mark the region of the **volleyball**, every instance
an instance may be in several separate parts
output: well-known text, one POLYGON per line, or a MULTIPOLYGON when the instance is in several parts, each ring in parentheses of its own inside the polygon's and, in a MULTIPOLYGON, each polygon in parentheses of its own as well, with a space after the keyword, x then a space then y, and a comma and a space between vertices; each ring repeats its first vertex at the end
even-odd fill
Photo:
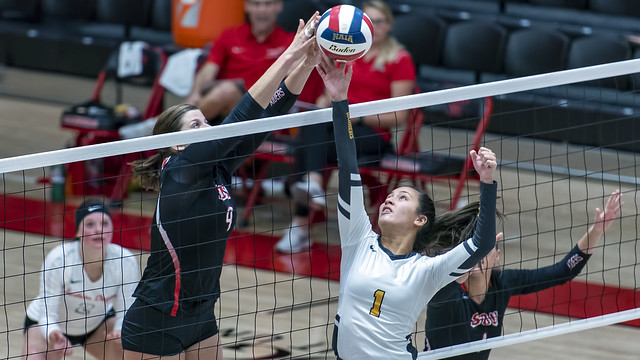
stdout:
POLYGON ((363 56, 370 49, 373 38, 373 24, 367 15, 360 9, 351 5, 337 5, 326 11, 321 17, 316 30, 316 35, 317 43, 326 55, 335 60, 350 61, 355 60, 363 56))

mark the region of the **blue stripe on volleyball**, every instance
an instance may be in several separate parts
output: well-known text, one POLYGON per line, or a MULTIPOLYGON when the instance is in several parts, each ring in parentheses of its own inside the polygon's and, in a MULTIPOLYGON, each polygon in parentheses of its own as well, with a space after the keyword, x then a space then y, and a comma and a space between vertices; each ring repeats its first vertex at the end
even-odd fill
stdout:
POLYGON ((356 7, 354 7, 354 12, 353 16, 351 20, 351 25, 349 31, 350 34, 361 33, 361 29, 362 23, 363 14, 362 10, 356 7))

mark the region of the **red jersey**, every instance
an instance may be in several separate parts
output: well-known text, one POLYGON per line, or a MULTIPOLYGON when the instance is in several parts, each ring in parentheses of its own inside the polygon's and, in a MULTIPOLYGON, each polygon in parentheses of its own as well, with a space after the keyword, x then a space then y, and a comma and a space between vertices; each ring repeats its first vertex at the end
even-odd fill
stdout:
POLYGON ((243 79, 248 90, 266 71, 273 63, 287 48, 293 39, 293 34, 287 32, 276 25, 272 33, 262 42, 258 42, 252 32, 250 24, 246 23, 241 26, 227 29, 223 31, 219 38, 213 45, 206 61, 216 63, 220 69, 217 79, 243 79))
MULTIPOLYGON (((246 23, 241 26, 227 29, 223 31, 219 38, 213 45, 206 61, 216 63, 220 69, 217 79, 243 79, 246 89, 250 88, 288 47, 296 34, 287 32, 276 25, 273 31, 263 42, 259 42, 252 33, 250 24, 246 23)), ((316 100, 324 91, 322 79, 314 70, 298 100, 315 104, 316 100)))
MULTIPOLYGON (((352 62, 353 70, 352 80, 349 87, 348 96, 349 103, 353 104, 370 101, 386 99, 391 97, 391 83, 395 81, 416 81, 416 70, 411 56, 407 50, 400 50, 395 60, 382 66, 378 67, 374 65, 375 58, 368 60, 363 57, 352 62)), ((390 137, 389 133, 383 129, 374 129, 382 135, 385 140, 389 141, 390 137)))

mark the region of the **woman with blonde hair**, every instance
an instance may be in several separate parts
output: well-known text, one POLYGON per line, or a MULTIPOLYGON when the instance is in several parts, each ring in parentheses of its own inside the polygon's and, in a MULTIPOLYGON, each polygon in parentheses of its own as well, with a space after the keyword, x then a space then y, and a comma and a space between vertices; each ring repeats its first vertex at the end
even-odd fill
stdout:
MULTIPOLYGON (((361 58, 349 63, 353 70, 348 96, 349 103, 353 104, 408 95, 412 94, 415 88, 416 72, 412 57, 397 40, 390 35, 393 24, 393 15, 387 4, 380 0, 370 0, 363 3, 361 8, 370 18, 374 27, 374 35, 371 49, 361 58)), ((333 129, 329 123, 301 127, 300 134, 302 146, 296 150, 296 162, 301 178, 291 186, 291 193, 296 205, 295 214, 290 228, 276 245, 276 249, 283 252, 294 252, 304 250, 311 245, 308 229, 310 208, 323 208, 325 203, 321 171, 327 163, 334 163, 336 158, 335 147, 333 143, 333 129)), ((356 140, 356 149, 358 157, 362 159, 380 159, 383 155, 394 151, 391 141, 391 129, 404 126, 409 115, 408 110, 351 119, 356 140)), ((319 107, 331 107, 330 97, 326 93, 316 102, 319 107)))

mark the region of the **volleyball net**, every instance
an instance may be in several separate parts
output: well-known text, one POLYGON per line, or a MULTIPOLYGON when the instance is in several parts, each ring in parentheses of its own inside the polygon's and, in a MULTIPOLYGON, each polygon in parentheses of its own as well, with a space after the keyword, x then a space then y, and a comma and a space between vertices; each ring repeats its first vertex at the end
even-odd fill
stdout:
MULTIPOLYGON (((422 353, 419 358, 439 358, 491 348, 543 355, 531 341, 622 323, 612 334, 637 334, 640 316, 638 220, 638 196, 640 137, 640 93, 616 88, 617 81, 638 81, 640 59, 456 88, 349 106, 351 118, 409 110, 409 122, 391 133, 397 152, 362 162, 361 170, 374 223, 376 204, 397 184, 409 184, 428 192, 434 198, 438 214, 478 199, 479 185, 467 159, 469 148, 489 146, 498 156, 499 208, 507 217, 497 228, 505 234, 499 268, 532 269, 552 264, 563 258, 593 222, 596 207, 603 208, 610 193, 619 188, 626 202, 621 213, 599 244, 585 269, 572 282, 540 292, 512 298, 504 318, 504 336, 422 353)), ((335 164, 325 168, 327 207, 316 215, 310 234, 314 246, 288 255, 274 250, 275 243, 289 228, 295 207, 286 195, 276 196, 276 184, 297 173, 293 154, 302 144, 271 137, 241 168, 230 186, 238 207, 239 225, 228 240, 221 280, 221 296, 215 309, 225 358, 332 358, 331 337, 337 307, 340 251, 336 220, 337 184, 335 164)), ((74 208, 86 199, 95 198, 113 202, 114 241, 133 250, 142 270, 150 251, 150 229, 158 193, 142 190, 125 165, 159 148, 265 132, 278 132, 331 121, 331 109, 321 109, 211 128, 103 143, 0 160, 2 179, 2 251, 0 335, 0 358, 20 359, 26 306, 37 296, 42 263, 50 249, 75 236, 74 208), (60 183, 59 170, 67 174, 60 183)), ((424 312, 417 322, 412 341, 420 351, 424 348, 424 312)), ((84 352, 76 350, 73 358, 84 358, 84 352)))

